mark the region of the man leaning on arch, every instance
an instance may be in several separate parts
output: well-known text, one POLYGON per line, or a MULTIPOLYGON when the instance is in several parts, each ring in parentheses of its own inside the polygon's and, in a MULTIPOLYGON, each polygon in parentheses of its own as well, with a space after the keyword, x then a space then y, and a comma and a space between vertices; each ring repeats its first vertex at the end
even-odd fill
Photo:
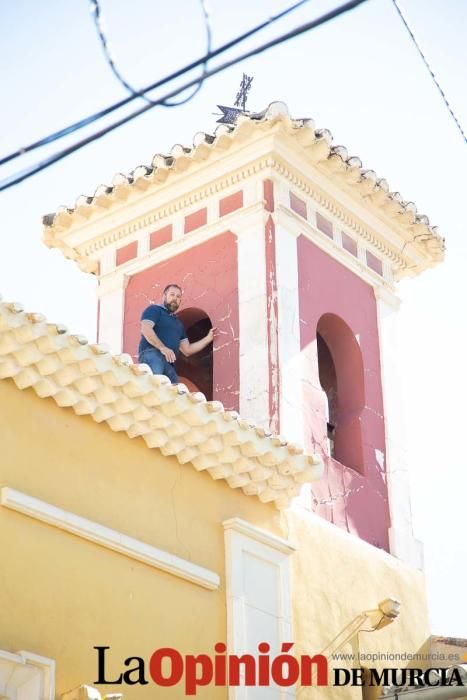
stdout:
POLYGON ((175 315, 180 306, 182 298, 182 288, 177 284, 173 283, 166 286, 163 292, 162 304, 151 304, 143 312, 141 318, 141 338, 138 350, 139 362, 147 364, 154 374, 167 376, 172 383, 178 383, 178 379, 174 364, 180 353, 186 356, 192 355, 200 351, 213 341, 215 328, 211 328, 206 336, 197 342, 190 343, 187 337, 185 329, 181 321, 175 315))

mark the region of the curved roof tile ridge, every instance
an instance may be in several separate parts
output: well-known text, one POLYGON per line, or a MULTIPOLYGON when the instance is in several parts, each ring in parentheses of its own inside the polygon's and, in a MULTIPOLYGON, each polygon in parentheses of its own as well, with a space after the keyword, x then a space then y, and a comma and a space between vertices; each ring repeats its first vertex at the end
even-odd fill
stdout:
MULTIPOLYGON (((235 139, 241 140, 257 129, 273 128, 275 124, 282 123, 284 129, 297 139, 306 153, 309 146, 313 162, 326 167, 330 174, 337 173, 344 184, 378 208, 383 215, 405 226, 417 226, 414 232, 419 240, 424 234, 430 242, 429 246, 425 245, 425 252, 437 262, 443 259, 444 240, 435 226, 431 225, 427 216, 418 213, 414 203, 403 199, 399 192, 392 192, 386 180, 378 177, 374 171, 363 167, 361 159, 355 156, 349 156, 347 147, 333 144, 333 135, 328 129, 316 128, 312 118, 292 119, 286 103, 275 101, 262 111, 239 114, 235 125, 222 124, 217 126, 213 134, 199 132, 194 135, 191 148, 175 143, 168 154, 155 153, 149 166, 139 166, 130 174, 117 173, 112 180, 112 185, 100 185, 92 196, 81 195, 77 198, 73 207, 63 207, 43 217, 44 241, 49 247, 62 247, 60 239, 54 234, 71 227, 76 215, 88 218, 117 201, 126 198, 133 188, 146 190, 150 185, 163 182, 173 173, 186 171, 195 163, 208 159, 216 150, 221 151, 231 146, 235 139)), ((80 260, 80 266, 85 269, 93 267, 80 260)))
POLYGON ((104 422, 114 431, 124 431, 131 438, 142 437, 149 449, 157 448, 164 456, 175 456, 181 464, 191 463, 198 471, 207 470, 214 479, 223 479, 233 488, 241 488, 246 495, 255 495, 263 502, 273 502, 279 508, 287 507, 300 490, 302 484, 319 479, 323 470, 322 459, 316 455, 305 455, 302 448, 241 419, 236 412, 226 410, 220 401, 209 401, 199 392, 191 393, 184 384, 172 385, 167 377, 152 374, 147 364, 133 364, 129 354, 112 355, 104 344, 91 344, 84 336, 70 334, 65 325, 49 323, 43 314, 25 311, 19 303, 2 302, 0 296, 0 379, 11 379, 20 390, 31 388, 40 398, 52 398, 59 406, 72 408, 77 415, 89 415, 97 422, 104 422))
MULTIPOLYGON (((284 102, 272 102, 263 111, 239 115, 235 125, 225 124, 219 124, 212 135, 200 131, 193 136, 193 145, 189 147, 174 143, 169 154, 156 153, 153 157, 151 166, 139 166, 134 170, 146 169, 145 175, 150 176, 158 169, 173 169, 178 159, 196 160, 196 153, 199 148, 209 146, 214 147, 225 138, 234 138, 237 133, 241 132, 245 124, 252 124, 260 122, 272 125, 277 122, 282 121, 294 131, 308 130, 315 143, 319 140, 323 142, 322 160, 331 159, 338 155, 345 169, 360 169, 360 181, 369 181, 377 188, 379 182, 387 181, 378 179, 373 170, 363 169, 361 161, 357 156, 349 156, 345 146, 337 145, 332 145, 333 138, 331 132, 327 129, 317 129, 313 120, 309 118, 297 119, 292 119, 287 106, 284 102)), ((130 175, 119 173, 113 178, 112 185, 100 185, 111 191, 113 185, 125 183, 132 185, 135 179, 130 175)), ((96 202, 97 189, 93 197, 83 195, 77 198, 73 207, 66 209, 71 215, 84 201, 91 206, 96 202)), ((389 187, 384 187, 388 199, 399 202, 403 211, 408 203, 396 192, 389 192, 389 187)), ((56 224, 57 213, 46 214, 43 219, 44 226, 49 228, 56 224)))

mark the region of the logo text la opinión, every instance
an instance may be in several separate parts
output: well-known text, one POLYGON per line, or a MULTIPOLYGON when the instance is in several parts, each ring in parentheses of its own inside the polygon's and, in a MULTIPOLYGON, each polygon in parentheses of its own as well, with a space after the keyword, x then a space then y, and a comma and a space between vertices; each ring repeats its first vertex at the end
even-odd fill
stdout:
MULTIPOLYGON (((303 655, 298 658, 289 653, 295 643, 291 642, 281 644, 281 654, 270 659, 270 645, 265 641, 258 645, 258 655, 246 654, 240 655, 228 654, 225 643, 220 642, 214 645, 215 654, 182 655, 177 649, 165 647, 155 650, 149 659, 148 665, 149 677, 156 686, 163 687, 170 687, 184 681, 185 692, 187 696, 196 695, 198 687, 211 685, 227 687, 244 686, 270 686, 274 684, 283 687, 293 686, 297 683, 303 686, 328 686, 328 662, 325 656, 318 654, 313 656, 303 655)), ((123 663, 126 668, 116 677, 109 677, 106 670, 106 653, 110 646, 95 646, 98 656, 98 677, 94 684, 121 685, 145 685, 149 683, 144 658, 136 656, 126 658, 123 663)))

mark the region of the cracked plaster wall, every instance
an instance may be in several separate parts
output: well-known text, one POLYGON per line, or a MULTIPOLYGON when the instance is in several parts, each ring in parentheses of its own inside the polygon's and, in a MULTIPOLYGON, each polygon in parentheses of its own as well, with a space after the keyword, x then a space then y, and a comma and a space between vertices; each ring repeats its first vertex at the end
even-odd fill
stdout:
MULTIPOLYGON (((269 427, 272 432, 280 433, 280 381, 278 327, 278 297, 276 251, 276 235, 274 219, 270 213, 266 221, 265 228, 265 254, 267 309, 268 366, 269 382, 268 388, 269 396, 269 427)), ((263 184, 264 192, 265 209, 269 212, 274 212, 274 199, 272 182, 266 179, 263 184)))
POLYGON ((229 231, 133 275, 130 279, 125 294, 123 343, 124 351, 135 356, 140 336, 140 316, 145 307, 151 303, 160 303, 164 287, 171 282, 180 284, 184 291, 181 309, 193 307, 203 310, 217 329, 213 352, 213 399, 222 401, 227 410, 239 410, 239 339, 237 249, 236 236, 229 231))
POLYGON ((322 453, 325 463, 325 472, 321 480, 312 486, 312 507, 321 516, 376 546, 388 550, 388 529, 390 524, 385 462, 385 436, 376 301, 371 287, 301 235, 297 241, 301 347, 304 357, 303 398, 306 449, 322 453), (358 341, 362 354, 364 373, 364 407, 359 417, 361 429, 363 457, 362 474, 329 457, 326 430, 326 398, 319 381, 316 334, 318 320, 326 313, 336 314, 350 327, 358 341))

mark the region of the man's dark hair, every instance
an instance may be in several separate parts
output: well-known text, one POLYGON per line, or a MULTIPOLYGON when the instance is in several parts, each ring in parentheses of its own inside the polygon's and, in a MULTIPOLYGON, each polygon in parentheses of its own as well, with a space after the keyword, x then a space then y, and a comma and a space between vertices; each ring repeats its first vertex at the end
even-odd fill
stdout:
POLYGON ((182 289, 178 284, 174 283, 173 284, 169 284, 165 287, 163 291, 163 295, 165 295, 167 291, 171 288, 176 288, 180 290, 181 293, 182 291, 182 289))

